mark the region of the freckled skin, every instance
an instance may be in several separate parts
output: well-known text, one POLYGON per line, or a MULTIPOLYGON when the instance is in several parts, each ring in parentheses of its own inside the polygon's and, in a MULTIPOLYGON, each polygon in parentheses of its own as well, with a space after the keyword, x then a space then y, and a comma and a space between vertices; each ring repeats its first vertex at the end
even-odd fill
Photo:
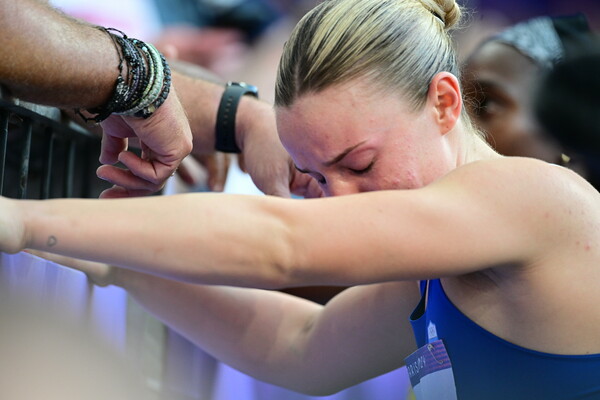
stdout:
POLYGON ((327 196, 379 190, 412 189, 427 185, 453 168, 456 161, 448 146, 440 146, 437 131, 426 118, 410 111, 407 105, 399 101, 390 101, 383 103, 364 101, 369 87, 358 84, 350 87, 342 96, 337 88, 327 89, 317 95, 308 94, 295 101, 290 108, 277 110, 278 130, 282 141, 298 168, 310 171, 314 178, 322 181, 322 189, 327 196), (358 143, 363 143, 339 163, 329 166, 323 164, 327 161, 345 149, 358 143), (357 174, 351 170, 362 170, 372 162, 373 166, 367 173, 357 174), (359 112, 356 99, 361 99, 359 112), (372 118, 363 118, 370 114, 372 118))

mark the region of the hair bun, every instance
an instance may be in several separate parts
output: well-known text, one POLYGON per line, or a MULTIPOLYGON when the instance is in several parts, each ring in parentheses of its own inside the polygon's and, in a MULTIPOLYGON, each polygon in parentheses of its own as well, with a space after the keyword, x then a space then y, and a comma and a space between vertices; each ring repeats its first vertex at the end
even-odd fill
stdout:
POLYGON ((455 0, 420 0, 426 9, 433 13, 435 17, 439 18, 444 25, 444 30, 449 30, 458 25, 460 21, 462 13, 460 6, 456 2, 455 0))

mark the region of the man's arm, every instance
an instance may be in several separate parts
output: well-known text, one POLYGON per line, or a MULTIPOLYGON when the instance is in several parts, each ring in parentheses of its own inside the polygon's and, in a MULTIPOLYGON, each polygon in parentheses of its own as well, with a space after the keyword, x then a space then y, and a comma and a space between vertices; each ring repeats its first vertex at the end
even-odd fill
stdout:
MULTIPOLYGON (((64 15, 43 1, 31 0, 18 1, 0 0, 0 82, 13 96, 32 102, 65 108, 91 109, 105 106, 114 95, 119 71, 120 56, 115 40, 106 32, 64 15)), ((146 119, 129 116, 111 115, 103 124, 103 142, 101 162, 111 164, 121 161, 128 169, 112 182, 119 187, 113 190, 120 194, 135 195, 149 194, 160 190, 182 160, 191 150, 191 135, 188 123, 174 89, 153 115, 146 119), (127 140, 130 136, 139 138, 144 153, 141 158, 127 151, 127 140)), ((125 62, 123 76, 132 71, 125 62)), ((135 98, 129 98, 129 104, 135 104, 135 98)))
MULTIPOLYGON (((280 142, 276 128, 274 108, 271 104, 250 96, 242 96, 236 114, 236 142, 241 151, 239 160, 245 171, 249 173, 257 187, 266 194, 289 197, 291 192, 304 197, 319 197, 322 192, 310 176, 300 173, 294 168, 289 155, 280 142)), ((217 109, 225 88, 225 82, 215 75, 201 67, 175 60, 172 64, 173 70, 173 82, 187 115, 193 135, 193 154, 201 156, 214 152, 217 109)))
MULTIPOLYGON (((290 157, 280 142, 276 128, 274 108, 271 104, 250 96, 242 96, 236 114, 236 142, 241 151, 240 160, 258 188, 266 194, 289 197, 291 192, 306 197, 318 197, 321 193, 317 185, 312 185, 313 180, 310 176, 301 174, 294 168, 290 157)), ((209 72, 200 67, 178 62, 174 66, 173 81, 189 120, 194 140, 193 153, 200 155, 214 152, 217 109, 225 88, 225 83, 209 72)))
MULTIPOLYGON (((18 2, 0 0, 0 83, 8 89, 13 96, 32 102, 66 108, 88 109, 104 105, 112 95, 118 74, 119 56, 110 37, 99 29, 64 15, 42 0, 23 0, 18 2)), ((107 198, 148 194, 160 189, 182 160, 191 150, 191 146, 187 115, 193 136, 193 151, 197 154, 214 153, 216 113, 225 86, 215 76, 198 67, 176 65, 174 70, 180 68, 183 73, 173 72, 173 89, 165 103, 147 120, 131 117, 112 116, 102 124, 104 131, 101 161, 105 164, 98 172, 99 176, 117 186, 104 193, 107 198), (141 159, 127 151, 127 138, 139 137, 147 156, 141 159), (128 168, 124 170, 111 166, 119 160, 128 168), (175 89, 182 100, 185 114, 181 109, 175 89)), ((309 177, 299 175, 293 168, 288 155, 279 142, 273 109, 270 104, 245 96, 240 102, 236 119, 236 142, 241 149, 247 171, 261 190, 268 194, 290 196, 290 185, 296 193, 309 196, 318 196, 318 190, 307 190, 311 181, 309 177)))
POLYGON ((0 83, 8 89, 13 96, 32 102, 53 106, 69 108, 91 108, 101 106, 110 98, 117 78, 119 57, 110 38, 103 32, 87 24, 78 21, 59 12, 44 1, 30 0, 15 1, 0 0, 0 83))

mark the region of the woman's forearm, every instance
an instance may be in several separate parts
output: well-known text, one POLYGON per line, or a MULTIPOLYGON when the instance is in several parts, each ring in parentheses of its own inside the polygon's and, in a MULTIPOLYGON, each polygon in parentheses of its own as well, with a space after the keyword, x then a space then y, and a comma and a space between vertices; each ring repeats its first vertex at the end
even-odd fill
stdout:
POLYGON ((213 194, 186 194, 173 196, 112 200, 87 200, 77 199, 37 201, 17 201, 4 199, 22 215, 25 242, 24 247, 85 259, 102 262, 178 280, 198 283, 252 286, 262 288, 278 288, 286 285, 291 249, 286 224, 278 213, 279 205, 286 200, 274 198, 213 194))
POLYGON ((302 356, 306 342, 299 334, 309 334, 305 328, 315 317, 323 306, 279 292, 267 290, 188 284, 119 268, 116 274, 116 284, 122 287, 146 310, 192 342, 221 361, 258 379, 289 388, 303 388, 309 391, 311 382, 305 379, 317 366, 306 362, 302 356))
POLYGON ((408 318, 419 293, 416 283, 406 282, 350 288, 324 306, 277 291, 255 289, 200 285, 178 282, 119 268, 115 274, 115 283, 123 288, 148 311, 191 341, 221 361, 255 378, 303 393, 314 395, 328 395, 400 366, 405 355, 413 351, 414 344, 408 318), (380 317, 375 311, 381 307, 389 311, 386 329, 372 329, 380 317), (394 343, 393 346, 384 345, 368 350, 363 344, 374 337, 382 343, 394 343), (405 290, 409 297, 400 301, 392 293, 405 290), (378 362, 379 368, 372 367, 378 362))
POLYGON ((92 26, 75 20, 59 12, 44 1, 28 0, 0 0, 0 82, 15 96, 24 100, 53 106, 91 108, 104 104, 112 94, 118 73, 119 57, 113 43, 107 34, 92 26))

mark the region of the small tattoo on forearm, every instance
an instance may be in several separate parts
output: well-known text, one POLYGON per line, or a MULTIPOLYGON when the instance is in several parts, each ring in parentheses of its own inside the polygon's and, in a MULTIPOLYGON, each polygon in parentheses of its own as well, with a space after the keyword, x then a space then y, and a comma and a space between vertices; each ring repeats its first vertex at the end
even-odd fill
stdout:
POLYGON ((57 240, 55 236, 51 235, 48 238, 47 242, 47 246, 50 247, 52 247, 56 245, 57 244, 57 240))

